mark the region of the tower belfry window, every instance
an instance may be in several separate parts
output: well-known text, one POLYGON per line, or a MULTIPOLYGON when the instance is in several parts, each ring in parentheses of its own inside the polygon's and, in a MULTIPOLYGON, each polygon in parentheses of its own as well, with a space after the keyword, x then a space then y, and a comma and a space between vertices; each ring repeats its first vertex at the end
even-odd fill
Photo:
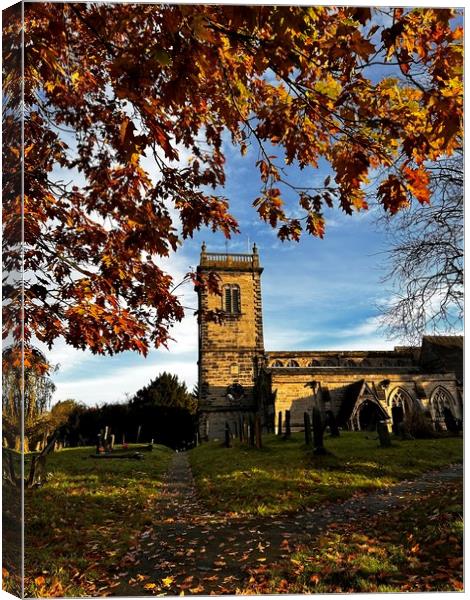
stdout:
POLYGON ((224 305, 223 308, 226 313, 234 314, 238 314, 241 312, 240 307, 240 290, 238 285, 224 285, 223 301, 224 305))

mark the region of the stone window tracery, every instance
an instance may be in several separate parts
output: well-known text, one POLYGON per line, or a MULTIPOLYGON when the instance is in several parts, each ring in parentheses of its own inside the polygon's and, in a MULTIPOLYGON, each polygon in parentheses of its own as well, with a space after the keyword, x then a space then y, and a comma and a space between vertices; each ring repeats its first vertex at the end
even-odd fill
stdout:
POLYGON ((287 366, 290 367, 297 368, 299 367, 299 363, 295 360, 292 359, 288 361, 287 366))
POLYGON ((273 367, 280 368, 278 367, 283 367, 283 363, 279 360, 275 360, 272 364, 271 366, 273 367))
POLYGON ((435 414, 435 418, 442 419, 444 416, 444 409, 446 408, 453 412, 452 407, 452 398, 449 392, 440 386, 433 394, 431 401, 431 406, 433 409, 435 414))
POLYGON ((398 388, 394 393, 391 402, 392 409, 394 407, 401 407, 405 413, 408 411, 411 400, 409 396, 402 388, 398 388))
POLYGON ((315 367, 320 366, 320 362, 317 360, 313 359, 308 363, 308 367, 315 367))

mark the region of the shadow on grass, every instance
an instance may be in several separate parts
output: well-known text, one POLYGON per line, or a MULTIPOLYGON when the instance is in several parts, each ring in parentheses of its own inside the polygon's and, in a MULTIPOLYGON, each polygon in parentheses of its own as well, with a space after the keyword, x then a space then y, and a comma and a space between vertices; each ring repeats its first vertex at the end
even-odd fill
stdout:
POLYGON ((215 443, 205 444, 191 451, 190 456, 198 489, 203 500, 211 510, 240 512, 255 514, 273 514, 293 511, 329 500, 345 499, 357 492, 385 487, 404 479, 416 477, 424 472, 462 460, 462 438, 433 439, 429 440, 395 441, 391 447, 381 448, 371 435, 357 432, 343 432, 340 438, 327 438, 324 443, 330 454, 317 456, 303 442, 303 434, 294 434, 290 440, 284 440, 276 436, 265 436, 263 449, 258 450, 235 443, 232 448, 226 449, 215 443))
POLYGON ((167 469, 172 453, 168 448, 157 446, 137 464, 133 461, 97 461, 89 457, 93 448, 67 449, 50 455, 47 464, 49 473, 46 484, 39 489, 27 490, 25 494, 25 575, 27 596, 72 596, 97 595, 98 582, 106 578, 109 572, 135 543, 136 537, 151 521, 152 508, 161 488, 163 476, 167 469))

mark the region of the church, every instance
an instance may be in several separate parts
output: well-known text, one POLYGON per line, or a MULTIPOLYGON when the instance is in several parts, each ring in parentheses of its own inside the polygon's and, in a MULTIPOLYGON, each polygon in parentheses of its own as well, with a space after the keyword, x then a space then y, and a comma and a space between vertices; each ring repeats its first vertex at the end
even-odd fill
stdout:
POLYGON ((243 419, 259 415, 265 431, 276 431, 279 413, 290 411, 291 429, 298 432, 304 428, 304 413, 317 406, 324 415, 331 411, 340 427, 353 430, 374 429, 378 420, 386 422, 390 430, 396 430, 401 423, 406 424, 416 415, 421 415, 435 430, 445 430, 453 424, 460 427, 463 415, 463 338, 459 336, 424 336, 420 347, 397 346, 391 351, 290 351, 269 351, 264 348, 261 282, 262 268, 256 244, 250 254, 209 253, 203 243, 197 272, 203 277, 215 272, 219 277, 221 295, 211 294, 205 289, 197 288, 199 316, 198 349, 199 439, 222 439, 227 423, 233 433, 237 431, 243 419), (216 320, 207 316, 215 312, 222 316, 216 320))

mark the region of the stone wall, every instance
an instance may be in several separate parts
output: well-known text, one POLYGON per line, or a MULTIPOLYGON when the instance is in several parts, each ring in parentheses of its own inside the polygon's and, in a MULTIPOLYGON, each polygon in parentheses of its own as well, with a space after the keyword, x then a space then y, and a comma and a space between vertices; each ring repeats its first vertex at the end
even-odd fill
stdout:
POLYGON ((259 266, 257 255, 201 255, 201 264, 197 269, 203 273, 216 271, 220 279, 219 284, 222 292, 225 285, 237 285, 240 293, 240 312, 234 314, 224 313, 221 322, 212 321, 204 318, 205 311, 224 310, 223 297, 205 291, 199 292, 199 304, 202 316, 199 335, 199 376, 201 420, 200 433, 201 437, 218 438, 222 437, 226 421, 233 427, 238 421, 240 414, 253 413, 255 407, 253 391, 259 367, 264 356, 260 277, 262 270, 259 266))
POLYGON ((379 399, 380 405, 391 418, 392 400, 398 389, 404 390, 412 400, 425 409, 429 408, 433 395, 438 388, 446 389, 452 399, 454 416, 462 419, 462 409, 454 373, 442 374, 424 374, 417 372, 408 372, 404 369, 387 369, 382 371, 341 369, 326 371, 326 369, 283 369, 275 368, 270 370, 272 383, 272 390, 276 392, 275 410, 277 415, 279 411, 290 410, 293 430, 303 429, 303 412, 312 410, 315 396, 310 383, 315 380, 323 390, 328 389, 328 403, 323 409, 330 409, 337 415, 351 391, 352 386, 362 381, 369 385, 379 399))

